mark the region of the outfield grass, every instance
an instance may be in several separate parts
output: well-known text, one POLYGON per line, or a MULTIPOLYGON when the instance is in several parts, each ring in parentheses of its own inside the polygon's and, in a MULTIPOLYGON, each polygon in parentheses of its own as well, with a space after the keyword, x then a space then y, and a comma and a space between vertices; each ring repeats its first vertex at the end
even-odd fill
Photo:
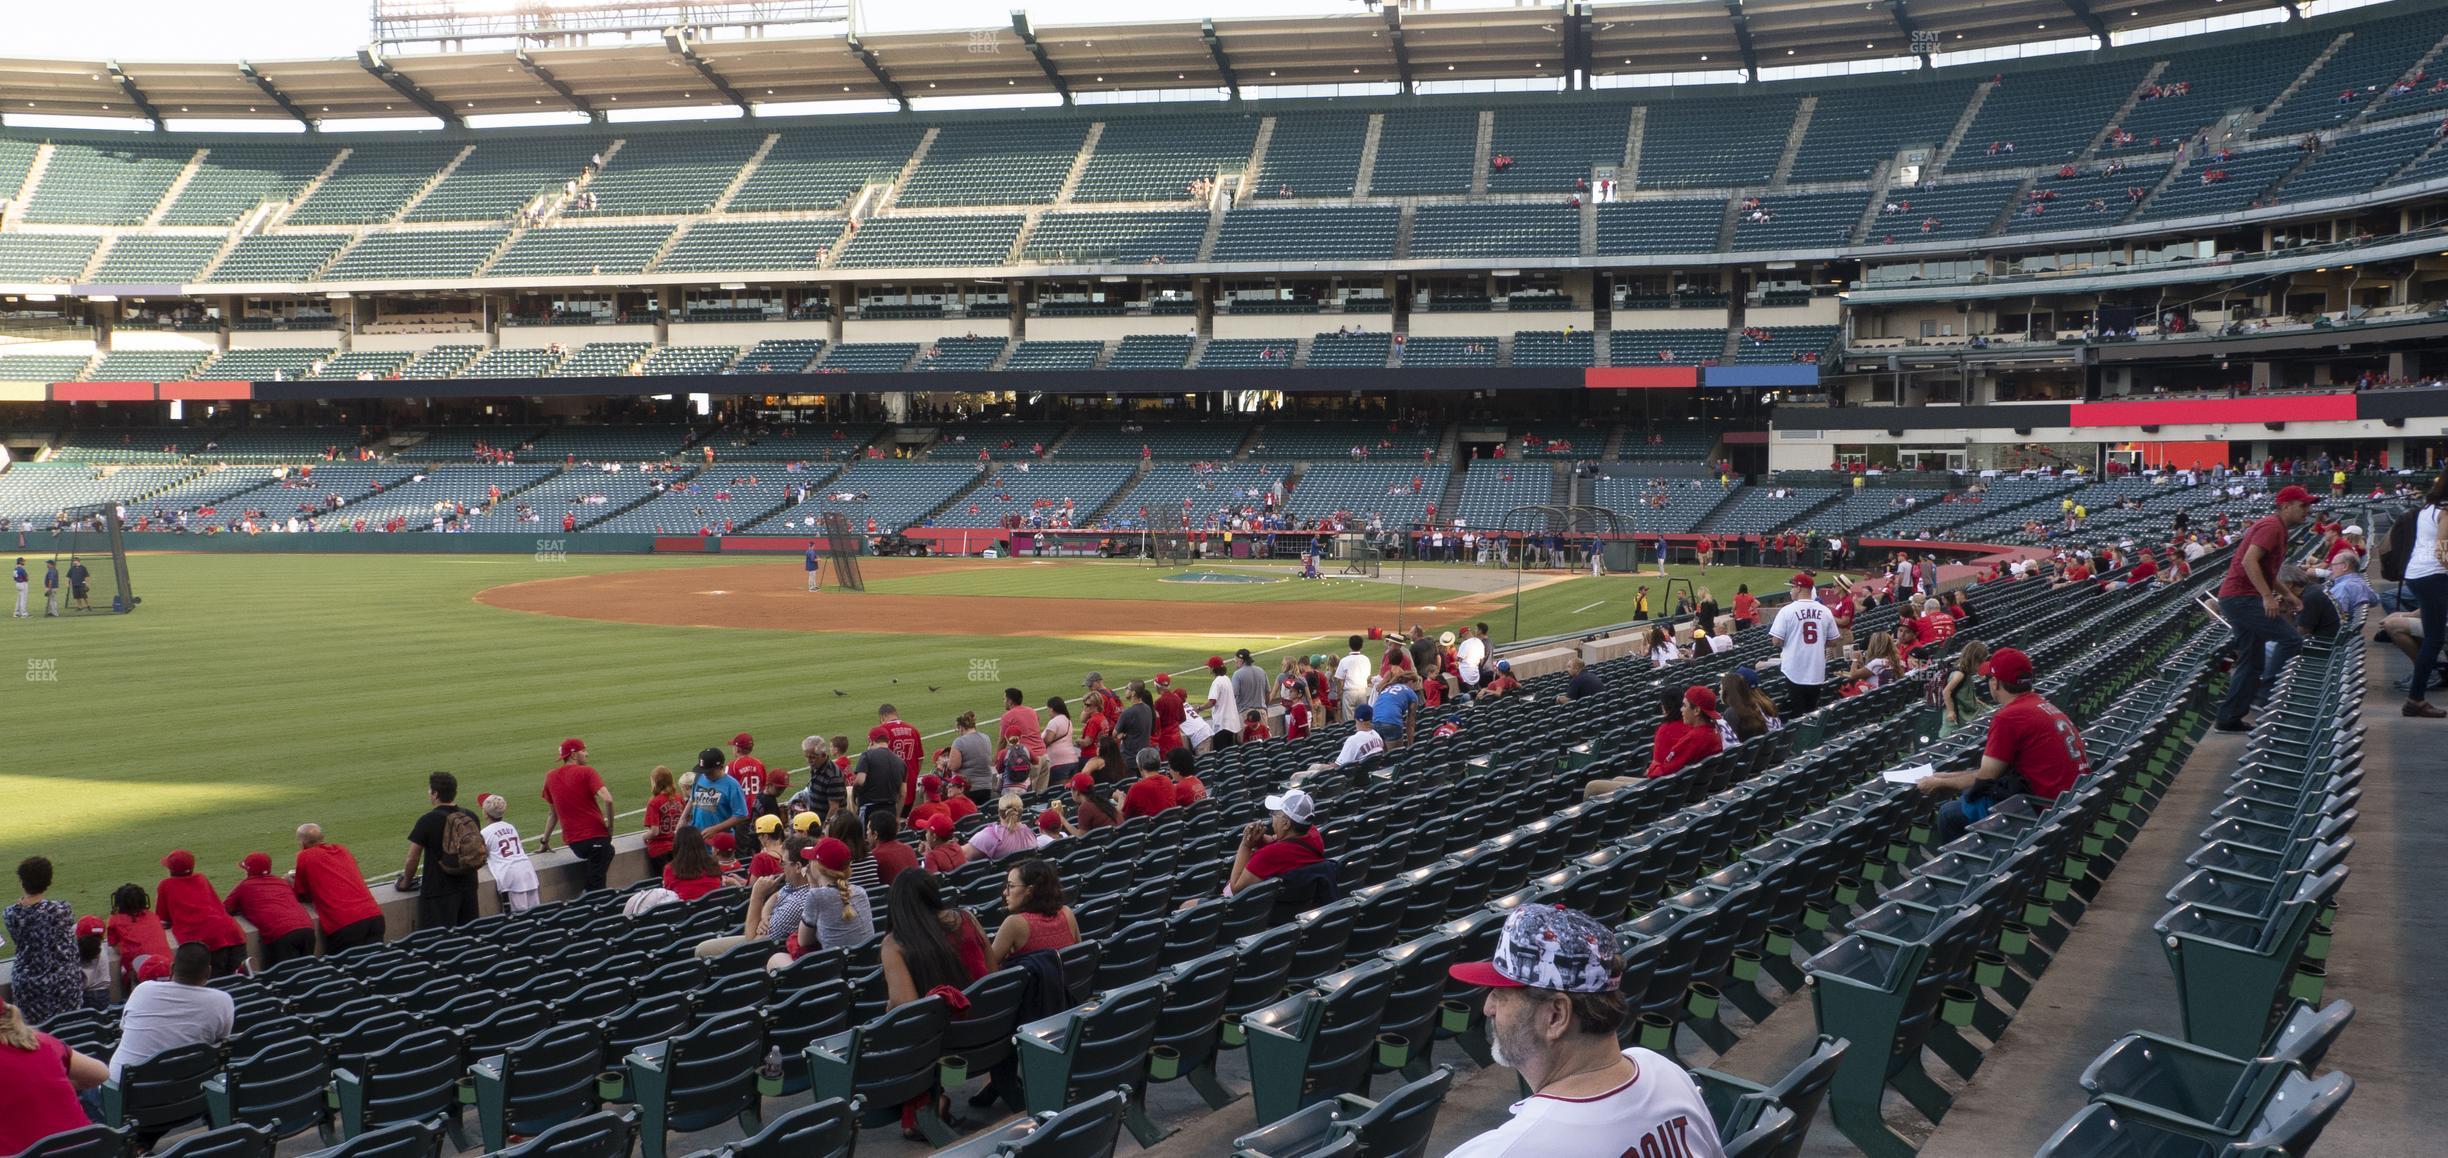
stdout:
MULTIPOLYGON (((957 570, 909 576, 867 578, 867 591, 903 595, 977 595, 1060 598, 1157 600, 1204 603, 1252 603, 1334 601, 1370 602, 1393 600, 1395 588, 1385 583, 1328 576, 1314 581, 1297 580, 1292 564, 1255 566, 1201 563, 1161 569, 1145 564, 1020 559, 957 570), (1211 572, 1268 577, 1268 582, 1192 582, 1167 579, 1187 572, 1211 572)), ((1450 600, 1460 592, 1412 586, 1404 593, 1407 602, 1450 600)))
MULTIPOLYGON (((46 854, 59 865, 58 895, 93 913, 119 882, 159 880, 158 858, 174 846, 195 851, 205 872, 226 889, 244 852, 263 849, 285 864, 296 824, 315 820, 377 877, 397 869, 431 769, 456 772, 466 797, 488 790, 512 800, 511 818, 532 839, 545 820, 535 793, 563 736, 585 737, 624 814, 640 807, 652 766, 687 767, 697 751, 744 729, 760 737, 760 754, 779 765, 808 733, 862 735, 886 699, 928 734, 947 733, 960 710, 991 714, 1005 685, 1023 687, 1033 705, 1054 694, 1076 697, 1080 673, 1097 668, 1116 678, 1189 670, 1207 655, 1246 645, 1267 654, 1339 650, 1333 640, 1204 635, 1114 636, 1086 624, 1074 634, 1037 638, 842 633, 664 627, 529 615, 473 603, 474 593, 499 584, 572 574, 734 564, 738 558, 442 556, 139 555, 131 564, 145 606, 136 615, 0 622, 0 665, 53 679, 12 681, 4 709, 11 754, 0 784, 20 805, 0 814, 0 859, 46 854)), ((1581 630, 1626 619, 1635 577, 1562 581, 1523 599, 1522 636, 1581 630)), ((1192 603, 1214 597, 1387 598, 1389 584, 1159 585, 1153 568, 1107 567, 1095 572, 1097 587, 1192 603)), ((1452 593, 1412 587, 1403 596, 1420 620, 1439 630, 1460 617, 1426 609, 1452 593)), ((978 594, 1018 595, 1032 569, 982 569, 978 594)), ((1501 639, 1515 635, 1508 605, 1479 613, 1501 639)), ((1735 572, 1714 569, 1708 580, 1730 602, 1735 572)), ((1057 571, 1060 596, 1087 593, 1057 571)), ((1412 567, 1415 581, 1444 568, 1412 567)))

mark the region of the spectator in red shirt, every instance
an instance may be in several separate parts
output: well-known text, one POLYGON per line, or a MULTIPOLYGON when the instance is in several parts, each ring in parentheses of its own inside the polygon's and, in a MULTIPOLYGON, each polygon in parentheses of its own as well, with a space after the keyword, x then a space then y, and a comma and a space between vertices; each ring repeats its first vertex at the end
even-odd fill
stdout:
POLYGON ((871 848, 870 855, 876 865, 879 881, 888 887, 902 871, 917 867, 920 855, 900 838, 901 828, 897 819, 888 812, 878 810, 868 817, 866 823, 871 848))
POLYGON ((1140 777, 1125 794, 1122 818, 1126 820, 1141 817, 1154 817, 1175 806, 1173 782, 1162 772, 1162 762, 1153 748, 1141 750, 1136 759, 1140 777))
POLYGON ((765 877, 782 876, 786 864, 784 824, 779 816, 769 814, 757 817, 755 831, 759 844, 758 850, 749 860, 746 870, 751 885, 765 877))
POLYGON ((916 778, 926 765, 923 737, 917 728, 900 718, 895 707, 888 703, 879 707, 880 723, 869 732, 868 739, 872 742, 879 742, 902 761, 905 781, 899 798, 904 802, 915 798, 916 778))
POLYGON ((326 954, 382 941, 386 921, 356 860, 345 846, 324 843, 320 826, 309 822, 296 830, 300 848, 288 877, 298 899, 314 906, 326 954))
POLYGON ((689 809, 687 795, 677 790, 675 779, 668 767, 659 765, 653 769, 650 780, 650 799, 645 810, 643 825, 647 834, 644 846, 648 876, 659 876, 671 858, 676 831, 685 824, 689 809))
POLYGON ((1070 827, 1072 834, 1096 828, 1115 826, 1120 823, 1120 817, 1115 815, 1109 794, 1087 773, 1075 773, 1067 783, 1072 799, 1071 815, 1075 818, 1070 827))
POLYGON ((1746 628, 1754 625, 1758 606, 1756 597, 1750 593, 1746 584, 1740 584, 1732 602, 1733 614, 1736 625, 1741 628, 1746 628))
MULTIPOLYGON (((2274 513, 2256 521, 2243 533, 2218 592, 2219 611, 2233 631, 2238 654, 2231 675, 2231 684, 2217 712, 2216 730, 2240 733, 2248 728, 2244 717, 2257 702, 2268 644, 2277 643, 2281 665, 2299 648, 2302 640, 2292 621, 2302 603, 2277 583, 2278 572, 2285 560, 2287 534, 2309 517, 2313 497, 2303 487, 2288 485, 2274 496, 2274 513)), ((2444 716, 2447 712, 2414 699, 2406 704, 2406 715, 2444 716)))
POLYGON ((1305 791, 1290 789, 1279 795, 1268 795, 1264 802, 1271 816, 1264 825, 1254 822, 1244 828, 1225 892, 1229 896, 1258 882, 1321 863, 1325 859, 1323 833, 1314 824, 1314 801, 1305 791))
POLYGON ((199 942, 208 950, 214 975, 235 975, 246 958, 244 934, 225 909, 222 898, 205 877, 195 873, 195 859, 191 851, 175 850, 160 861, 169 875, 157 884, 155 898, 163 920, 170 926, 172 938, 178 943, 199 942))
POLYGON ((662 872, 663 887, 672 892, 682 901, 694 901, 729 884, 739 883, 725 876, 711 846, 696 827, 684 825, 675 833, 672 858, 662 872))
POLYGON ((922 863, 926 871, 939 875, 947 874, 968 862, 962 844, 954 837, 955 826, 951 818, 945 814, 929 818, 925 828, 925 847, 922 863))
POLYGON ((596 770, 583 762, 587 750, 582 739, 570 738, 560 742, 560 764, 546 775, 540 795, 549 806, 548 820, 539 841, 537 852, 548 851, 556 825, 563 831, 570 851, 580 860, 583 891, 605 889, 607 869, 614 854, 610 837, 614 798, 596 770))
POLYGON ((999 721, 999 748, 1008 748, 1016 742, 1026 748, 1032 762, 1042 764, 1047 750, 1035 709, 1026 705, 1022 691, 1017 688, 1006 688, 1004 692, 1006 707, 999 721))
MULTIPOLYGON (((1694 685, 1679 692, 1672 688, 1658 688, 1658 706, 1663 718, 1653 734, 1652 757, 1641 779, 1672 775, 1692 763, 1722 750, 1723 741, 1712 717, 1718 705, 1714 693, 1704 686, 1694 685)), ((1623 777, 1594 780, 1585 785, 1585 797, 1595 798, 1639 782, 1635 778, 1623 777)))
POLYGON ((1933 597, 1923 601, 1921 617, 1915 621, 1915 633, 1920 647, 1934 650, 1942 646, 1955 633, 1957 625, 1953 616, 1946 611, 1938 599, 1933 597))
POLYGON ((1174 802, 1176 807, 1187 807, 1206 797, 1207 793, 1203 783, 1196 774, 1197 754, 1185 748, 1177 749, 1167 755, 1167 765, 1174 784, 1174 802))
POLYGON ((1963 795, 1939 806, 1936 841, 1944 845, 1989 813, 1997 801, 2022 793, 2052 801, 2090 770, 2079 728, 2052 703, 2035 693, 2032 660, 2017 648, 1998 648, 1980 670, 1999 706, 1990 718, 1988 738, 1979 768, 1970 771, 1929 775, 1915 785, 1924 794, 1951 789, 1963 795))
POLYGON ((752 812, 760 815, 778 812, 778 799, 788 787, 787 773, 775 774, 758 758, 753 755, 754 739, 750 733, 742 732, 735 735, 730 743, 736 755, 727 764, 728 774, 739 780, 752 812))
POLYGON ((150 899, 141 886, 129 882, 115 890, 112 896, 112 914, 107 921, 106 936, 109 944, 118 955, 124 989, 132 989, 142 968, 150 964, 169 965, 172 952, 162 920, 153 910, 150 899))
POLYGON ((316 939, 310 918, 289 885, 272 877, 272 861, 266 853, 252 851, 241 860, 242 879, 223 900, 226 912, 242 917, 256 928, 260 943, 260 955, 266 969, 291 958, 313 956, 316 939))
POLYGON ((1182 726, 1186 713, 1186 695, 1174 686, 1169 674, 1158 674, 1154 679, 1156 690, 1153 704, 1155 725, 1151 738, 1151 746, 1158 752, 1168 752, 1183 745, 1182 726))

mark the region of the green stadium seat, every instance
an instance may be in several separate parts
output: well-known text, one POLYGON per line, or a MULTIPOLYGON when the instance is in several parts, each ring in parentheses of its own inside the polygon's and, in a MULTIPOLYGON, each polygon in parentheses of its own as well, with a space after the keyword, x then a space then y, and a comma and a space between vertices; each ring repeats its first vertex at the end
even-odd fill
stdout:
POLYGON ((100 238, 89 236, 11 232, 0 235, 0 279, 12 282, 41 282, 65 284, 76 280, 92 257, 100 238))
POLYGON ((134 1141, 129 1131, 101 1125, 90 1125, 47 1136, 18 1154, 16 1158, 133 1158, 135 1151, 134 1141))
POLYGON ((1475 166, 1484 159, 1475 157, 1479 115, 1474 109, 1428 107, 1384 112, 1370 188, 1371 195, 1461 194, 1470 192, 1475 166))
POLYGON ((1058 1113, 1036 1114, 937 1152, 941 1158, 1108 1158, 1115 1153, 1128 1106, 1128 1088, 1120 1088, 1075 1102, 1058 1113))
POLYGON ((637 1134, 637 1112, 633 1110, 605 1110, 560 1123, 521 1143, 492 1151, 493 1158, 628 1158, 637 1134))
POLYGON ((846 222, 838 218, 776 221, 732 221, 716 219, 690 223, 654 267, 655 272, 693 272, 771 269, 814 269, 822 266, 839 240, 846 222))
POLYGON ((661 1042, 632 1050, 626 1057, 629 1092, 639 1110, 639 1151, 642 1158, 664 1158, 669 1133, 699 1131, 734 1118, 751 1134, 761 1127, 761 1113, 757 1071, 768 1049, 762 1014, 748 1009, 723 1015, 661 1042))
POLYGON ((579 176, 593 154, 601 153, 607 142, 597 138, 529 137, 518 140, 481 143, 402 218, 410 222, 503 219, 546 192, 557 194, 565 183, 579 176))
POLYGON ((1347 1094, 1309 1106, 1262 1129, 1235 1138, 1234 1158, 1304 1158, 1332 1154, 1364 1154, 1389 1158, 1422 1158, 1426 1153, 1437 1115, 1455 1077, 1451 1067, 1439 1067, 1375 1100, 1347 1094))
POLYGON ((894 203, 907 207, 1046 204, 1054 201, 1084 141, 1089 123, 1084 119, 1030 117, 939 125, 934 141, 898 193, 894 203))
POLYGON ((1020 1027, 1017 1038, 1025 1105, 1034 1113, 1051 1113, 1093 1096, 1095 1091, 1135 1084, 1142 1078, 1164 1000, 1163 982, 1152 980, 1118 988, 1106 988, 1097 998, 1061 1013, 1020 1027))
POLYGON ((122 234, 115 240, 89 280, 99 283, 173 284, 191 282, 221 245, 223 238, 182 235, 122 234))
POLYGON ((457 1083, 465 1072, 465 1050, 458 1032, 433 1027, 391 1037, 356 1059, 347 1059, 335 1048, 336 1061, 333 1082, 340 1138, 349 1140, 371 1129, 403 1122, 441 1120, 455 1143, 465 1150, 457 1083))
POLYGON ((858 1119, 862 1103, 857 1099, 823 1099, 770 1119, 756 1134, 726 1146, 697 1152, 688 1158, 851 1158, 859 1130, 858 1119))
POLYGON ((2302 948, 2320 914, 2330 907, 2349 870, 2340 864, 2317 877, 2302 877, 2295 890, 2267 914, 2249 914, 2190 903, 2178 905, 2154 925, 2176 978, 2186 1040, 2197 1046, 2234 1055, 2248 1054, 2261 1044, 2295 975, 2302 948))
POLYGON ((207 282, 300 282, 312 279, 349 240, 345 234, 259 234, 241 238, 203 280, 207 282))
POLYGON ((439 280, 472 277, 480 264, 500 247, 508 233, 498 227, 467 230, 408 230, 364 235, 325 269, 319 280, 333 282, 364 280, 439 280))
POLYGON ((2081 1110, 2042 1145, 2035 1158, 2212 1158, 2216 1155, 2305 1156, 2352 1093, 2354 1082, 2344 1073, 2332 1073, 2319 1080, 2296 1072, 2285 1079, 2265 1114, 2253 1121, 2241 1137, 2228 1144, 2209 1144, 2120 1113, 2115 1107, 2094 1103, 2081 1110))
POLYGON ((367 1131, 337 1145, 313 1152, 305 1158, 438 1158, 445 1132, 440 1119, 421 1121, 407 1121, 367 1131))
POLYGON ((180 191, 161 218, 163 225, 231 225, 263 204, 288 202, 331 162, 338 150, 333 146, 258 143, 224 140, 209 145, 193 177, 180 191))
POLYGON ((287 1021, 294 1029, 282 1027, 282 1039, 257 1046, 232 1038, 233 1059, 219 1075, 202 1083, 209 1122, 216 1128, 242 1123, 262 1128, 276 1142, 319 1126, 328 1137, 332 1119, 324 1097, 330 1082, 331 1064, 327 1048, 301 1022, 287 1021), (250 1046, 244 1053, 237 1052, 241 1043, 250 1046))
POLYGON ((141 225, 196 153, 194 145, 132 140, 105 144, 54 140, 52 158, 24 207, 23 217, 27 222, 54 224, 141 225))
POLYGON ((1256 199, 1292 197, 1307 198, 1347 198, 1353 193, 1371 117, 1366 112, 1279 111, 1266 155, 1250 197, 1256 199))
POLYGON ((683 131, 627 136, 618 151, 607 158, 604 168, 587 182, 585 192, 594 195, 594 209, 564 209, 563 216, 606 216, 656 214, 698 214, 706 212, 764 142, 763 132, 683 131))
POLYGON ((1765 185, 1774 170, 1799 108, 1796 96, 1777 95, 1764 97, 1720 98, 1657 102, 1647 106, 1638 170, 1638 188, 1716 188, 1765 185))
POLYGON ((1399 977, 1393 964, 1373 960, 1317 979, 1313 986, 1243 1018, 1253 1083, 1252 1102, 1259 1123, 1275 1122, 1306 1106, 1343 1095, 1365 1093, 1377 1053, 1377 1033, 1383 1009, 1399 977))
POLYGON ((1184 263, 1196 261, 1210 216, 1205 210, 1159 210, 1134 212, 1064 212, 1043 214, 1021 249, 1020 261, 1065 265, 1114 263, 1121 264, 1184 263))
POLYGON ((105 1082, 99 1090, 101 1124, 131 1128, 142 1134, 157 1134, 203 1117, 207 1107, 202 1083, 219 1074, 225 1062, 223 1047, 217 1043, 180 1046, 141 1062, 123 1067, 118 1077, 105 1082))
POLYGON ((1726 1158, 1795 1158, 1807 1134, 1808 1119, 1783 1106, 1770 1106, 1752 1122, 1750 1128, 1737 1135, 1720 1135, 1720 1143, 1726 1158))
POLYGON ((595 1112, 601 1105, 595 1079, 605 1066, 604 1032, 597 1023, 566 1021, 536 1033, 498 1055, 479 1056, 468 1069, 474 1083, 477 1114, 485 1147, 492 1152, 504 1148, 510 1135, 534 1135, 595 1112))
MULTIPOLYGON (((941 1045, 950 1022, 950 1010, 942 998, 929 996, 890 1009, 877 1019, 807 1045, 804 1055, 815 1100, 853 1102, 865 1107, 863 1124, 876 1125, 898 1120, 900 1105, 939 1088, 938 1061, 943 1055, 941 1045)), ((932 1143, 941 1147, 955 1136, 930 1105, 921 1108, 917 1123, 932 1143)))
POLYGON ((1709 1108, 1720 1138, 1731 1139, 1754 1130, 1780 1109, 1792 1112, 1801 1128, 1794 1134, 1797 1150, 1800 1136, 1815 1118, 1849 1042, 1821 1035, 1811 1053, 1773 1084, 1762 1084, 1710 1069, 1695 1069, 1690 1072, 1709 1108))
POLYGON ((274 1139, 260 1127, 244 1124, 238 1124, 210 1129, 185 1135, 172 1144, 153 1151, 156 1158, 271 1158, 275 1147, 274 1139))
POLYGON ((1025 219, 1017 214, 965 214, 957 217, 929 216, 868 218, 835 258, 835 268, 860 268, 910 266, 999 266, 1005 264, 1025 219))
POLYGON ((783 128, 766 155, 726 206, 729 212, 826 211, 838 209, 865 185, 895 180, 924 135, 924 126, 897 120, 866 119, 840 126, 783 128))
POLYGON ((1262 118, 1250 113, 1159 113, 1147 115, 1108 115, 1073 196, 1079 202, 1190 200, 1189 184, 1244 168, 1262 118))
POLYGON ((672 226, 572 226, 530 229, 521 234, 484 273, 490 277, 600 276, 641 273, 672 234, 672 226))
POLYGON ((393 220, 407 201, 465 148, 464 144, 447 142, 385 142, 356 149, 284 219, 284 224, 309 225, 369 224, 393 220))

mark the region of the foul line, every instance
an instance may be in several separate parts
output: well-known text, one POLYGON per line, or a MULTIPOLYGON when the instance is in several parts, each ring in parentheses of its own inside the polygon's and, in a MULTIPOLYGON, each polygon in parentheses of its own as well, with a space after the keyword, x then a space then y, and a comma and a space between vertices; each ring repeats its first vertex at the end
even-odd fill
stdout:
POLYGON ((1568 614, 1577 615, 1597 607, 1605 604, 1607 600, 1601 600, 1577 609, 1568 614))

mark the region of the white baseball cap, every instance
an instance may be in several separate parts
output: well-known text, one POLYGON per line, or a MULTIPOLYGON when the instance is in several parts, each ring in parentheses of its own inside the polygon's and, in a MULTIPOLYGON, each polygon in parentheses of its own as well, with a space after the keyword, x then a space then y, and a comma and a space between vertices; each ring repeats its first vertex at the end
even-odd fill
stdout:
POLYGON ((2361 535, 2365 533, 2361 526, 2350 525, 2342 529, 2341 535, 2361 535))
POLYGON ((1293 822, 1301 824, 1309 823, 1314 813, 1314 801, 1307 792, 1296 789, 1288 789, 1280 795, 1270 795, 1264 798, 1265 807, 1273 812, 1280 812, 1293 822))

